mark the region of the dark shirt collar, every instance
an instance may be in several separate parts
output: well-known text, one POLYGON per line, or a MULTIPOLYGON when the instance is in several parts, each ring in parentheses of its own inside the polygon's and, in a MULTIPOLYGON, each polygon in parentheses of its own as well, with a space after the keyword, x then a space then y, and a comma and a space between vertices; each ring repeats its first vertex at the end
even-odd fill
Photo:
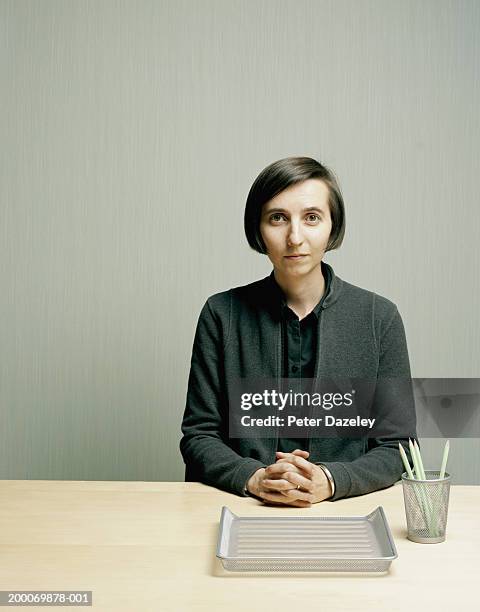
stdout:
MULTIPOLYGON (((279 314, 284 317, 293 311, 289 308, 287 304, 284 292, 278 284, 272 271, 270 278, 272 286, 272 295, 273 301, 279 310, 279 314)), ((324 305, 325 300, 331 291, 332 279, 332 270, 330 266, 322 261, 321 264, 322 273, 325 280, 325 289, 322 298, 311 312, 318 318, 320 312, 324 305)))

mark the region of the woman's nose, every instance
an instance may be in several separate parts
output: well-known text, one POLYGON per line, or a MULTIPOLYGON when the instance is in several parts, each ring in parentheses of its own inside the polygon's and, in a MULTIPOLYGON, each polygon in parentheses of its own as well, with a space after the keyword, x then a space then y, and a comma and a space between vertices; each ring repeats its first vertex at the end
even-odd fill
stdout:
POLYGON ((291 223, 290 230, 287 239, 289 246, 294 246, 302 244, 303 239, 300 228, 297 224, 291 223))

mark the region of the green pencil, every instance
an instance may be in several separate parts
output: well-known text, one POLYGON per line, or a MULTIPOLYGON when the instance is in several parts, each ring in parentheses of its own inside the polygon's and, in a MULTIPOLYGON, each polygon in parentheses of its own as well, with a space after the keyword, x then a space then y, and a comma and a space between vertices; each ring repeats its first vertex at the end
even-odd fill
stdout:
POLYGON ((445 444, 445 445, 441 467, 439 479, 444 479, 447 462, 449 451, 449 440, 447 440, 445 444))
POLYGON ((420 450, 418 444, 416 440, 414 440, 414 445, 416 452, 419 466, 420 470, 421 478, 426 481, 426 477, 421 456, 420 450))
POLYGON ((410 479, 414 479, 414 476, 409 463, 404 449, 400 442, 399 444, 399 449, 402 460, 407 474, 410 479))
POLYGON ((409 446, 415 473, 415 477, 416 479, 420 479, 422 478, 421 473, 419 468, 418 459, 416 454, 416 450, 411 440, 409 438, 409 446))

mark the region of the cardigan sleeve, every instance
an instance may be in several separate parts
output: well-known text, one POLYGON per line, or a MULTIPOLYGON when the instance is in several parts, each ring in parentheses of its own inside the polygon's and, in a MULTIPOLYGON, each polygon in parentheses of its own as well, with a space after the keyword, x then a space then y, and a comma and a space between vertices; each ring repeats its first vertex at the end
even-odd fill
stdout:
POLYGON ((404 469, 398 446, 400 442, 411 462, 407 433, 416 439, 416 429, 415 410, 407 346, 403 323, 397 308, 392 304, 393 308, 381 334, 378 344, 379 362, 376 388, 373 401, 373 411, 386 419, 391 429, 387 437, 367 439, 365 453, 355 460, 348 462, 322 462, 330 471, 335 482, 335 492, 331 500, 361 495, 390 486, 401 478, 404 469), (400 422, 403 414, 406 421, 400 422))
POLYGON ((190 481, 198 481, 244 496, 246 484, 252 474, 265 465, 255 459, 241 456, 224 442, 228 437, 228 399, 223 382, 223 350, 228 324, 222 326, 222 317, 213 309, 212 298, 208 299, 202 310, 197 325, 192 353, 186 403, 181 430, 183 434, 180 444, 180 448, 186 467, 185 480, 190 481))

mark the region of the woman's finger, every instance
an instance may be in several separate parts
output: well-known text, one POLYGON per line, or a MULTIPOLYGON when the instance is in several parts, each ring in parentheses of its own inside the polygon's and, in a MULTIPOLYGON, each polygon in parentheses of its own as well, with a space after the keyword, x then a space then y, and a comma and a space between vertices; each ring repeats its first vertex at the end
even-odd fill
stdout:
POLYGON ((295 449, 293 452, 293 454, 298 454, 299 456, 303 456, 304 458, 308 458, 310 454, 309 451, 307 451, 299 449, 295 449))
POLYGON ((301 489, 293 488, 286 490, 282 490, 280 493, 286 497, 293 500, 296 499, 307 501, 312 504, 314 498, 313 494, 306 491, 302 491, 301 489))
POLYGON ((283 463, 289 463, 297 467, 306 472, 307 476, 308 475, 312 474, 313 470, 313 464, 308 461, 302 457, 295 455, 290 454, 289 458, 282 458, 278 460, 276 464, 283 463))
POLYGON ((290 488, 293 484, 295 487, 299 486, 303 489, 312 493, 314 485, 313 481, 298 473, 299 472, 289 471, 284 473, 283 480, 289 483, 290 487, 284 487, 285 489, 290 488))
POLYGON ((307 451, 299 449, 296 449, 290 453, 287 453, 279 451, 276 452, 276 456, 279 457, 285 457, 291 455, 296 455, 304 457, 306 460, 309 456, 311 454, 307 451))
POLYGON ((268 489, 278 491, 291 489, 297 487, 293 483, 283 478, 277 479, 263 479, 262 485, 268 489))
POLYGON ((279 473, 276 479, 273 474, 271 478, 266 478, 262 481, 268 489, 283 490, 287 490, 299 487, 309 492, 313 491, 314 484, 313 481, 307 478, 298 472, 289 470, 279 473))
POLYGON ((291 463, 284 461, 278 461, 278 462, 269 466, 265 470, 265 476, 269 478, 278 478, 283 477, 282 475, 286 472, 296 472, 300 473, 302 471, 291 463))
POLYGON ((262 498, 265 503, 269 503, 283 505, 287 505, 301 507, 309 507, 312 505, 311 502, 301 499, 289 499, 285 496, 280 493, 270 492, 272 491, 264 490, 261 495, 262 498))

